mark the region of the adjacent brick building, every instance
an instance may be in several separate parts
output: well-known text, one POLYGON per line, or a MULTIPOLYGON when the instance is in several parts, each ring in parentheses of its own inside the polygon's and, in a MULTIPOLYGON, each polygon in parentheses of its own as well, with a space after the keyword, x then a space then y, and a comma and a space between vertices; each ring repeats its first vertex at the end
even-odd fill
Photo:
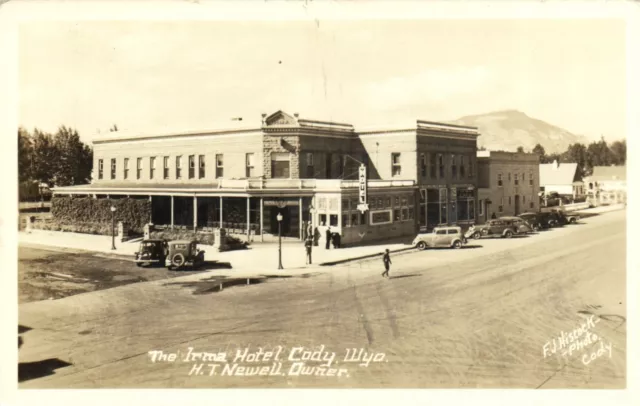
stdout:
POLYGON ((477 151, 478 167, 478 206, 477 219, 480 224, 494 216, 498 217, 507 216, 514 216, 524 212, 537 212, 540 208, 539 196, 540 184, 539 156, 536 154, 495 151, 477 151))
POLYGON ((152 200, 152 222, 157 226, 200 230, 204 232, 220 227, 236 233, 263 239, 278 233, 277 215, 282 214, 282 235, 303 238, 309 228, 322 237, 327 226, 340 233, 344 243, 351 244, 413 234, 420 228, 431 228, 439 223, 464 224, 476 221, 476 147, 479 134, 475 128, 420 121, 409 127, 358 131, 352 125, 305 119, 279 111, 269 116, 264 115, 259 127, 184 133, 124 136, 115 132, 94 142, 94 170, 92 184, 55 188, 55 195, 87 195, 99 198, 137 197, 152 200), (358 210, 359 188, 358 172, 361 165, 365 167, 368 179, 366 183, 368 211, 358 210))

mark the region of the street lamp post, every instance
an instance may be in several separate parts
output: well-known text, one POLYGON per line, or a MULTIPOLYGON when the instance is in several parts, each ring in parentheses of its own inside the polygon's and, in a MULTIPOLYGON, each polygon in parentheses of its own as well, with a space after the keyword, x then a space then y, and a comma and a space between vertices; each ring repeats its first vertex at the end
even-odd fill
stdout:
POLYGON ((112 248, 110 249, 114 250, 116 249, 115 244, 115 213, 116 209, 115 206, 112 205, 110 209, 110 210, 112 214, 112 248))
POLYGON ((281 246, 282 248, 281 241, 281 223, 283 219, 282 213, 278 213, 276 218, 277 218, 278 223, 278 227, 279 255, 279 264, 278 269, 281 270, 283 269, 282 262, 282 251, 281 246))

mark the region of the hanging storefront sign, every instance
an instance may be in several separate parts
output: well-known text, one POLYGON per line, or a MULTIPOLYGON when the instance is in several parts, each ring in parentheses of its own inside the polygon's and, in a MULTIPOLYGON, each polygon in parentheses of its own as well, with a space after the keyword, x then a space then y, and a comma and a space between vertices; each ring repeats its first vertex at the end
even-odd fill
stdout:
POLYGON ((299 206, 299 200, 297 199, 265 199, 264 202, 264 206, 274 206, 279 208, 283 208, 289 206, 299 206))
POLYGON ((367 199, 367 183, 366 166, 362 163, 359 168, 359 199, 358 203, 357 208, 362 214, 368 210, 369 210, 367 199))

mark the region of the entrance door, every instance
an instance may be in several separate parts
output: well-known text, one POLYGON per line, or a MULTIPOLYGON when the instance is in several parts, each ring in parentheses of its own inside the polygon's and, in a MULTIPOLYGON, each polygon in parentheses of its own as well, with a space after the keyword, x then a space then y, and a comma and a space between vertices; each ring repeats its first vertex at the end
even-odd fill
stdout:
POLYGON ((273 207, 270 211, 270 223, 271 229, 274 235, 278 235, 278 224, 277 217, 278 213, 282 214, 281 229, 282 236, 288 236, 291 230, 290 229, 291 221, 290 207, 278 208, 273 207))
POLYGON ((519 195, 515 195, 515 215, 517 216, 520 212, 520 197, 519 195))

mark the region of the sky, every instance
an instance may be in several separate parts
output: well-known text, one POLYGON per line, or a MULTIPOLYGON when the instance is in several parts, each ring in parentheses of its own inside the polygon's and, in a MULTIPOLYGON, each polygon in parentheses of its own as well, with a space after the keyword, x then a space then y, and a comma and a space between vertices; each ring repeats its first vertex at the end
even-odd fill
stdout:
POLYGON ((146 133, 221 128, 237 125, 231 118, 242 117, 244 125, 259 125, 261 113, 269 114, 281 109, 305 118, 351 123, 360 127, 414 124, 416 119, 439 121, 512 108, 589 138, 614 140, 625 138, 625 22, 618 20, 500 20, 279 21, 109 21, 24 22, 19 28, 19 125, 53 132, 60 124, 76 128, 84 141, 90 141, 116 124, 121 131, 146 133))

